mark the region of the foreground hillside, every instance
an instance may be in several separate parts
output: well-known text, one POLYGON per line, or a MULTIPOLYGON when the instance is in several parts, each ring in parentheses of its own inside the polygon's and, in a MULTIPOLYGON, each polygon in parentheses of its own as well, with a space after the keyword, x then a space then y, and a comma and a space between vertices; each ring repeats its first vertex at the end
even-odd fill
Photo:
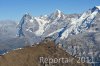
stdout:
POLYGON ((63 62, 59 63, 50 63, 46 62, 48 63, 42 63, 44 62, 40 61, 40 57, 49 58, 63 58, 61 57, 66 58, 73 58, 73 57, 60 48, 56 47, 52 41, 46 41, 48 42, 43 42, 38 45, 35 45, 31 47, 25 47, 24 49, 14 50, 8 53, 3 56, 0 57, 0 66, 88 66, 90 65, 79 63, 76 62, 78 61, 74 58, 75 59, 71 62, 67 63, 61 63, 63 62))

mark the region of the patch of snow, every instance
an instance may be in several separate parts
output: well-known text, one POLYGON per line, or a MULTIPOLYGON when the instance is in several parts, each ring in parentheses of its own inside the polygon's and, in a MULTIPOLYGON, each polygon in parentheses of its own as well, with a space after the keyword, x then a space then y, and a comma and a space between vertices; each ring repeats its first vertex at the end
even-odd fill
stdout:
POLYGON ((62 30, 64 29, 62 28, 60 29, 59 29, 49 34, 48 36, 51 36, 56 33, 61 31, 62 30))
POLYGON ((33 19, 31 19, 30 21, 32 24, 33 20, 33 19))

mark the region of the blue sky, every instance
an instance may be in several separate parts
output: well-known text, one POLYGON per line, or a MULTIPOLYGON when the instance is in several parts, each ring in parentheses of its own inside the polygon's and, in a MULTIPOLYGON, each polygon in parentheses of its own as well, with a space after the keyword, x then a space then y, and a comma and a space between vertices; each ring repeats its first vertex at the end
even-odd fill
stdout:
POLYGON ((24 14, 28 12, 29 13, 33 15, 33 16, 37 16, 42 15, 49 14, 53 12, 57 9, 58 9, 67 14, 74 13, 81 13, 89 9, 90 8, 91 8, 97 5, 100 5, 100 0, 0 0, 0 20, 5 20, 9 19, 11 20, 15 20, 19 21, 23 15, 24 14))

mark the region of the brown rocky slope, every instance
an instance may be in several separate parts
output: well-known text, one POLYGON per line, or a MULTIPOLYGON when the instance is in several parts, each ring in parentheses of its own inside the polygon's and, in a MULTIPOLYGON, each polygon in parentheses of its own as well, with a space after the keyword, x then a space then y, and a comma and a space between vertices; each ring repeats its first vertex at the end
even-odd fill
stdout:
POLYGON ((74 59, 72 62, 64 63, 63 62, 55 63, 44 62, 44 63, 41 61, 40 60, 41 57, 46 58, 52 58, 53 59, 58 58, 56 59, 63 58, 73 58, 72 56, 67 53, 62 49, 55 46, 54 43, 55 42, 49 41, 47 42, 41 42, 40 44, 32 46, 33 47, 25 47, 24 49, 14 50, 0 57, 0 66, 89 66, 89 65, 85 63, 86 64, 81 63, 77 63, 77 59, 74 58, 74 59))

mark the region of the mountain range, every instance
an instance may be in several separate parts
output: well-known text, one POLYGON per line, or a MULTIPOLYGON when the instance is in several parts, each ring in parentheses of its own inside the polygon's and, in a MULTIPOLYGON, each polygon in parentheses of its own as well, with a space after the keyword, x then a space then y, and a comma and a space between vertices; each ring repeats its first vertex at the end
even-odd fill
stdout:
POLYGON ((49 38, 53 40, 55 43, 56 44, 62 44, 64 50, 70 54, 74 56, 82 56, 87 57, 85 56, 93 57, 91 56, 95 57, 96 61, 99 62, 100 62, 100 29, 100 6, 96 6, 86 11, 81 14, 65 14, 59 10, 57 10, 53 13, 49 15, 40 16, 38 17, 34 17, 28 13, 24 15, 23 16, 20 21, 21 22, 17 22, 9 20, 4 21, 0 21, 0 54, 2 54, 11 50, 13 50, 19 48, 23 48, 24 46, 33 45, 34 43, 39 44, 37 43, 42 42, 45 38, 49 38))

